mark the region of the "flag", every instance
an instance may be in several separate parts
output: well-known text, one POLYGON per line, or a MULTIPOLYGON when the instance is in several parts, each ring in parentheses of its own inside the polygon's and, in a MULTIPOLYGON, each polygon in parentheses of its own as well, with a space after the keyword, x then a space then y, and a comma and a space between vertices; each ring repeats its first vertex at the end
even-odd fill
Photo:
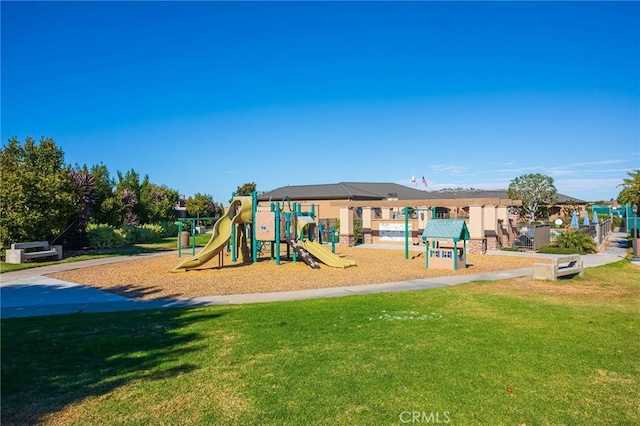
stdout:
POLYGON ((416 179, 414 175, 412 175, 411 180, 411 182, 415 185, 417 185, 416 179))
POLYGON ((425 187, 429 187, 428 186, 427 182, 424 176, 422 176, 422 182, 425 187))

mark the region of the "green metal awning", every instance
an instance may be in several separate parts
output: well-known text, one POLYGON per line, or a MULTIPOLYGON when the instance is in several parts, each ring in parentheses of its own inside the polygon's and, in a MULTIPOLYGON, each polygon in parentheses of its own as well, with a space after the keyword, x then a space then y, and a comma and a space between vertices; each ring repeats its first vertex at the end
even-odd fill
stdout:
POLYGON ((452 239, 456 241, 464 241, 469 240, 470 237, 468 229, 464 220, 460 219, 430 219, 427 223, 422 235, 423 241, 433 239, 452 239))

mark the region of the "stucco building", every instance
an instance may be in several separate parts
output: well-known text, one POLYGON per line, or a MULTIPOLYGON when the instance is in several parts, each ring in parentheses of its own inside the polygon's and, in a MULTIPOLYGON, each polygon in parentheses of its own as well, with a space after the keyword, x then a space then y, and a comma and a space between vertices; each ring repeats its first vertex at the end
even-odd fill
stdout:
MULTIPOLYGON (((422 231, 430 218, 463 219, 467 221, 471 235, 470 252, 482 252, 489 248, 499 248, 509 241, 517 221, 513 207, 521 205, 520 201, 508 199, 507 190, 465 190, 425 191, 393 183, 342 182, 331 184, 284 186, 258 195, 259 205, 266 206, 271 202, 291 201, 306 206, 314 205, 318 222, 328 228, 340 220, 340 243, 350 245, 357 243, 400 243, 404 238, 407 224, 412 242, 417 243, 422 231), (409 216, 405 222, 404 207, 409 207, 409 216)), ((550 208, 550 220, 560 214, 562 205, 568 201, 583 207, 587 203, 562 194, 558 194, 558 204, 550 208)))

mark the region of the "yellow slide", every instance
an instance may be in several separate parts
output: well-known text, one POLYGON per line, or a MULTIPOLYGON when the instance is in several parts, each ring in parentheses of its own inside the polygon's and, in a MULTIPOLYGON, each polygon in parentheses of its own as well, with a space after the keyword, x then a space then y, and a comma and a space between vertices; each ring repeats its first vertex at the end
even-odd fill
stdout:
MULTIPOLYGON (((323 263, 330 267, 345 268, 351 266, 355 266, 355 261, 344 259, 334 253, 316 241, 299 239, 298 242, 306 251, 323 263)), ((315 222, 309 217, 305 216, 297 217, 298 238, 302 234, 304 234, 304 228, 311 225, 311 233, 314 233, 315 222)))
POLYGON ((345 268, 356 264, 354 260, 348 260, 340 257, 316 241, 304 240, 298 240, 298 243, 313 256, 328 266, 340 268, 345 268))
POLYGON ((214 224, 212 237, 209 241, 196 256, 186 259, 173 269, 172 272, 176 272, 196 268, 201 266, 217 255, 224 247, 229 242, 234 224, 239 223, 251 222, 252 218, 252 197, 235 197, 232 202, 226 214, 222 217, 214 224))

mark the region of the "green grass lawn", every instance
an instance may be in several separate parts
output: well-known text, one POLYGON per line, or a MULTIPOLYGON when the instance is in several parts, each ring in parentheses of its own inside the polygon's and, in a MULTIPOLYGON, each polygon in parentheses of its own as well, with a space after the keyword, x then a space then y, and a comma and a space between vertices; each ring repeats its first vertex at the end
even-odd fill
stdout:
POLYGON ((432 290, 277 303, 104 314, 86 314, 1 321, 2 424, 46 424, 199 425, 228 424, 291 425, 402 425, 415 418, 422 423, 497 425, 592 424, 637 424, 640 417, 640 280, 637 267, 621 262, 585 271, 585 278, 533 285, 526 281, 479 282, 432 290))

